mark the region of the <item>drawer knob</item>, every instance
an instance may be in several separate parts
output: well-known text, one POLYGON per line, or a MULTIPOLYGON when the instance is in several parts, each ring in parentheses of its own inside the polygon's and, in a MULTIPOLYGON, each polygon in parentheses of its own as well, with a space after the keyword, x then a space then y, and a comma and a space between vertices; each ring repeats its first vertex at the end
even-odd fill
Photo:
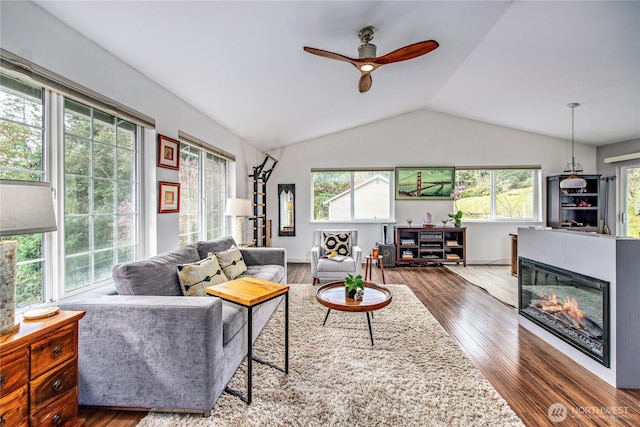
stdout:
MULTIPOLYGON (((6 381, 4 375, 0 374, 0 388, 2 388, 6 383, 6 381)), ((2 419, 0 415, 0 417, 0 422, 2 419)))
POLYGON ((61 416, 58 414, 56 414, 52 417, 52 421, 54 425, 61 425, 63 420, 61 416))
POLYGON ((61 346, 57 345, 52 349, 52 354, 54 358, 55 358, 59 357, 62 353, 62 349, 61 346))
POLYGON ((59 392, 64 386, 62 380, 56 380, 53 384, 53 389, 57 392, 59 392))

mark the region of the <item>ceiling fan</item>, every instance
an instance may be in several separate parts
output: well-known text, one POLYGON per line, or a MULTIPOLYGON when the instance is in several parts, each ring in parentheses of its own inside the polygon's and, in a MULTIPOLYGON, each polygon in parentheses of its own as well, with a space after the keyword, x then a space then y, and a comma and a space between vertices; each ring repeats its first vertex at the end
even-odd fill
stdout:
POLYGON ((369 43, 373 38, 375 29, 371 26, 367 26, 358 32, 358 36, 362 44, 358 48, 359 57, 357 59, 331 52, 323 50, 305 46, 304 50, 310 53, 323 57, 350 63, 360 70, 361 74, 359 82, 359 91, 363 93, 369 90, 372 83, 371 72, 383 65, 412 59, 426 54, 434 50, 439 46, 438 42, 431 40, 424 41, 405 46, 380 57, 376 57, 376 45, 369 43))

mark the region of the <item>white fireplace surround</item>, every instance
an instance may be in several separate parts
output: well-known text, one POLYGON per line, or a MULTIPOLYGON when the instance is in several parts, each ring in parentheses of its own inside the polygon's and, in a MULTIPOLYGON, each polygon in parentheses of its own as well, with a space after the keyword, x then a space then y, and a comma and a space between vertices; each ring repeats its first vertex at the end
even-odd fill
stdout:
POLYGON ((518 252, 519 256, 577 273, 610 282, 610 368, 606 367, 574 347, 522 316, 518 315, 519 325, 529 330, 613 386, 619 388, 640 388, 640 302, 640 240, 606 235, 559 230, 520 228, 518 232, 518 252))

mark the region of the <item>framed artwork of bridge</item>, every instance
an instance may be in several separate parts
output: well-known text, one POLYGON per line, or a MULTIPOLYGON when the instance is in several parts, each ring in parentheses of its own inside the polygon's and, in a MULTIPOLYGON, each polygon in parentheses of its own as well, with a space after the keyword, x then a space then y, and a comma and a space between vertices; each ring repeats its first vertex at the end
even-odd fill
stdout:
POLYGON ((395 200, 401 200, 450 199, 450 195, 454 187, 455 171, 455 167, 395 167, 395 185, 396 187, 395 200))

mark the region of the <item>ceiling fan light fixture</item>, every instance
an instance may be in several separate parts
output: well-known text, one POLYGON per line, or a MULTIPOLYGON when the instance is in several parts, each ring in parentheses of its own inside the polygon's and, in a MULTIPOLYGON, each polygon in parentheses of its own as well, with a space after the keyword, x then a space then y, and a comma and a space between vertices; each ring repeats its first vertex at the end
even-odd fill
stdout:
POLYGON ((360 67, 360 70, 365 72, 369 72, 373 70, 374 68, 375 67, 371 64, 367 63, 366 64, 362 64, 360 67))
POLYGON ((571 110, 571 162, 567 164, 564 172, 571 172, 570 176, 560 182, 560 189, 578 189, 585 188, 587 184, 586 180, 577 176, 576 173, 584 171, 580 164, 575 162, 574 155, 574 109, 581 105, 578 103, 570 103, 567 105, 571 110))

